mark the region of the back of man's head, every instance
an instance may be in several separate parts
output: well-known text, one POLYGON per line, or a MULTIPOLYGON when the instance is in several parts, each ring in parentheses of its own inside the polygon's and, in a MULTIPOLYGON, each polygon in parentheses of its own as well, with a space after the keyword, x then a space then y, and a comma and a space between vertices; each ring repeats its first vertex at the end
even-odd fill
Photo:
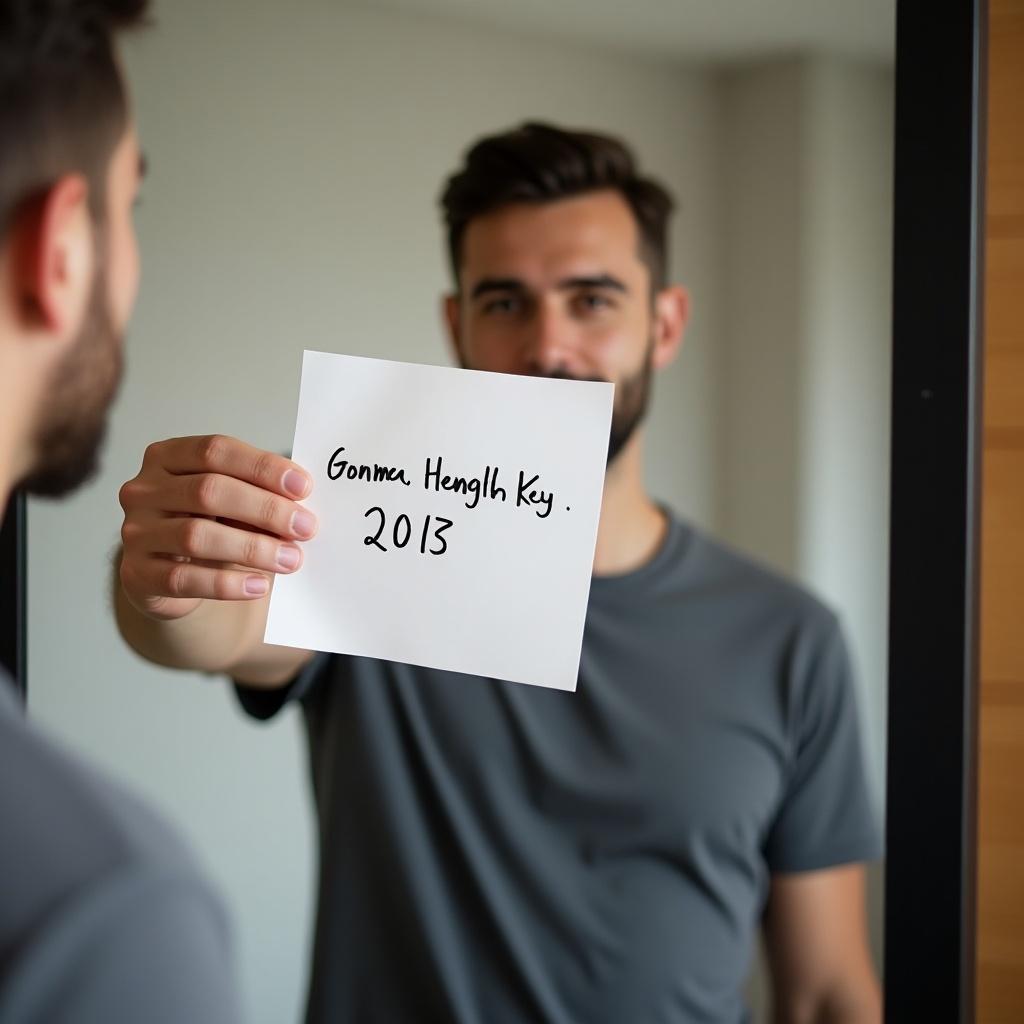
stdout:
POLYGON ((542 123, 528 122, 517 128, 480 139, 467 151, 463 167, 449 178, 440 199, 448 232, 448 249, 455 281, 458 287, 463 237, 470 221, 500 207, 517 203, 547 203, 605 189, 618 192, 629 206, 637 223, 642 258, 649 268, 654 289, 665 287, 668 271, 667 224, 674 205, 670 193, 657 181, 640 175, 632 152, 619 138, 594 132, 568 130, 542 123))
POLYGON ((128 122, 127 102, 113 43, 114 32, 143 23, 149 0, 0 0, 0 239, 6 240, 13 217, 21 205, 44 191, 65 173, 80 172, 88 182, 90 211, 97 222, 103 218, 105 194, 104 181, 108 161, 128 122))
POLYGON ((55 496, 69 492, 95 472, 109 408, 122 374, 122 335, 137 289, 138 266, 130 210, 137 184, 139 159, 113 35, 143 21, 149 0, 0 0, 0 270, 3 276, 0 298, 0 346, 5 376, 0 416, 6 448, 0 455, 10 477, 0 478, 0 503, 9 487, 20 484, 31 493, 55 496))

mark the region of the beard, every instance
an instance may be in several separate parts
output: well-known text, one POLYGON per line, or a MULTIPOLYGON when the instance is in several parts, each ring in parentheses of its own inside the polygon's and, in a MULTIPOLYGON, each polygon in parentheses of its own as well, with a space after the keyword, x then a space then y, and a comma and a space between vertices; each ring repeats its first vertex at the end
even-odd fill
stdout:
POLYGON ((653 338, 647 348, 641 368, 633 375, 627 378, 617 387, 611 425, 607 463, 609 468, 646 417, 649 402, 653 367, 653 338))
POLYGON ((58 497, 73 491, 96 473, 99 465, 99 454, 106 433, 108 412, 119 387, 123 368, 122 343, 109 311, 106 279, 100 263, 81 328, 71 348, 54 371, 48 386, 48 398, 37 422, 35 437, 36 461, 20 486, 29 494, 46 497, 58 497))
MULTIPOLYGON (((610 467, 643 421, 649 405, 652 375, 653 338, 646 349, 642 365, 639 370, 616 386, 606 466, 610 467)), ((581 378, 560 369, 550 373, 539 375, 553 379, 578 380, 607 383, 607 379, 600 377, 581 378)))

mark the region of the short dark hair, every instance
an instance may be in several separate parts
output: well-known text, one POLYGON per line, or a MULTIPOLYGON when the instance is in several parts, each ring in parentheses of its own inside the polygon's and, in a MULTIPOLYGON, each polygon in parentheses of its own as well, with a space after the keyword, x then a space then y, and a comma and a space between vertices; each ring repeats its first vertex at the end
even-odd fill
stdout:
POLYGON ((114 50, 113 33, 143 23, 149 0, 0 0, 0 238, 5 237, 15 213, 23 204, 52 186, 64 173, 81 172, 89 183, 89 203, 91 215, 98 220, 104 215, 106 176, 109 160, 127 125, 127 100, 114 50))
POLYGON ((667 224, 674 205, 671 195, 659 182, 639 175, 634 156, 626 144, 614 136, 587 131, 573 131, 538 122, 527 122, 516 128, 478 140, 466 153, 463 168, 449 178, 440 200, 448 233, 449 254, 455 281, 458 288, 463 236, 471 220, 502 206, 515 203, 545 203, 600 190, 615 190, 623 196, 637 221, 640 239, 640 256, 648 266, 653 290, 666 286, 668 273, 667 224))

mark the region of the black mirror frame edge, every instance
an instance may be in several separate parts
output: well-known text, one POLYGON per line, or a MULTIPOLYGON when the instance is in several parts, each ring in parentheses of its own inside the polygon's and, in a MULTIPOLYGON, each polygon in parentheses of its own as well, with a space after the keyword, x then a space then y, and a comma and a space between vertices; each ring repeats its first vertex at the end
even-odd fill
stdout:
MULTIPOLYGON (((893 290, 893 360, 887 844, 885 908, 885 1004, 887 1021, 971 1024, 974 1019, 978 546, 981 400, 981 344, 986 11, 984 2, 929 4, 919 0, 897 0, 893 290)), ((13 496, 0 538, 0 656, 24 695, 26 684, 26 512, 23 494, 13 496)))
POLYGON ((979 558, 981 435, 987 0, 930 4, 917 0, 897 0, 894 201, 892 435, 887 838, 885 905, 885 1019, 893 1024, 974 1022, 979 558))
POLYGON ((23 701, 27 691, 27 539, 27 512, 25 494, 16 491, 10 498, 7 513, 0 528, 0 665, 9 672, 23 701))

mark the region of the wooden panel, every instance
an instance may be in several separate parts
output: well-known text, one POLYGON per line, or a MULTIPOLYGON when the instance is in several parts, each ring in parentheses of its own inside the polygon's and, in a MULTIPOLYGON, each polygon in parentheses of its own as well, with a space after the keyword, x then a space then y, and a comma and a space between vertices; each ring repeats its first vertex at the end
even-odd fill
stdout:
POLYGON ((985 345, 985 419, 983 473, 981 583, 981 697, 980 720, 977 981, 977 1024, 1020 1024, 1024 1019, 1024 301, 1024 0, 991 0, 989 32, 989 128, 986 194, 985 345))
POLYGON ((990 431, 1011 428, 1024 429, 1024 344, 1018 352, 1006 349, 996 351, 990 350, 986 353, 987 375, 985 399, 986 444, 990 431))
POLYGON ((1024 123, 1024 5, 1021 0, 990 0, 988 103, 989 125, 986 179, 986 344, 989 354, 998 349, 1009 349, 1024 356, 1024 331, 1018 305, 1024 285, 1024 123))
MULTIPOLYGON (((1024 680, 1024 447, 997 446, 986 443, 983 476, 981 581, 981 674, 983 685, 992 680, 1024 680)), ((1021 776, 1024 780, 1024 760, 1021 761, 1021 776)))

